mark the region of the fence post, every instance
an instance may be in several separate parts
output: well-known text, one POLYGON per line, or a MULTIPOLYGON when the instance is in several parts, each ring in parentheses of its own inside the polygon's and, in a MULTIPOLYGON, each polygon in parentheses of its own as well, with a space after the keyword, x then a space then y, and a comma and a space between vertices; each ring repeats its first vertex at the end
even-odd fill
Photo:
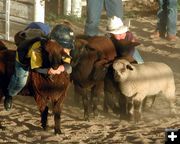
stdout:
POLYGON ((64 15, 71 15, 71 0, 64 0, 64 15))
POLYGON ((81 0, 72 0, 72 15, 77 16, 79 19, 81 17, 82 9, 82 7, 81 0))
POLYGON ((5 39, 8 40, 9 40, 10 30, 10 0, 6 0, 6 4, 4 5, 6 5, 5 10, 5 39))
POLYGON ((45 12, 45 1, 39 0, 34 0, 34 21, 39 22, 44 22, 45 12))
POLYGON ((62 15, 63 13, 63 4, 64 4, 63 0, 58 0, 58 5, 57 3, 58 7, 57 12, 58 16, 62 15))

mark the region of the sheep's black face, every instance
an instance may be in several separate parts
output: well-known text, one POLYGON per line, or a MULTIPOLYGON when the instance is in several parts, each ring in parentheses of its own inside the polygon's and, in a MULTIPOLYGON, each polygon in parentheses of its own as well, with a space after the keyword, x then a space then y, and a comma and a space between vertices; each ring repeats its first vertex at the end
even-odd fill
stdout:
POLYGON ((112 71, 114 72, 114 79, 117 81, 119 81, 120 77, 117 71, 116 70, 112 71))

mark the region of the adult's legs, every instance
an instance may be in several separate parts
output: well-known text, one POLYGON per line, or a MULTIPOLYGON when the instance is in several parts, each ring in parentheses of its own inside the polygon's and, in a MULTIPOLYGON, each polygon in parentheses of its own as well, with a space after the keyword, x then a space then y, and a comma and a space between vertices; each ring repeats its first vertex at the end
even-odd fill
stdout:
POLYGON ((28 73, 28 69, 27 67, 23 67, 20 63, 16 62, 15 65, 15 73, 12 75, 9 85, 8 84, 7 94, 5 95, 4 106, 6 110, 10 110, 12 106, 12 97, 17 95, 23 88, 25 85, 27 81, 29 72, 28 73))
POLYGON ((173 35, 175 36, 176 34, 176 30, 177 32, 176 28, 177 18, 177 0, 168 0, 167 5, 167 34, 169 35, 173 35))
POLYGON ((165 0, 158 0, 159 5, 159 9, 157 13, 157 31, 159 32, 160 36, 164 37, 166 32, 167 20, 167 1, 165 0))
POLYGON ((150 37, 154 39, 159 39, 159 37, 165 38, 166 31, 167 19, 167 15, 166 17, 167 13, 167 1, 165 0, 158 0, 159 8, 158 12, 157 13, 157 23, 156 30, 150 37))
POLYGON ((138 64, 144 63, 144 61, 139 52, 137 49, 135 49, 133 54, 133 58, 137 61, 138 64))
POLYGON ((87 17, 85 27, 85 35, 92 36, 98 35, 98 28, 101 15, 101 12, 104 5, 104 0, 87 0, 87 17))
POLYGON ((105 0, 105 7, 107 14, 108 17, 116 16, 122 19, 123 19, 123 9, 122 0, 105 0))

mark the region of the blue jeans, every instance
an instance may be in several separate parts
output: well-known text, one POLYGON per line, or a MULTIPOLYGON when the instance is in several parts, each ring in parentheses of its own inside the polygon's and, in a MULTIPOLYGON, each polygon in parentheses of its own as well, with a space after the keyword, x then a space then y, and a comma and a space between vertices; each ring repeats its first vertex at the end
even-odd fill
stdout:
POLYGON ((164 33, 164 35, 167 31, 167 34, 172 35, 176 35, 177 29, 176 30, 177 16, 177 0, 158 0, 159 4, 159 9, 157 13, 158 22, 157 23, 157 31, 158 29, 160 33, 164 33))
POLYGON ((24 66, 21 64, 17 62, 15 62, 15 71, 11 78, 10 82, 8 86, 8 95, 11 96, 16 96, 23 88, 26 84, 28 78, 29 72, 29 68, 24 66))
POLYGON ((93 36, 98 35, 98 27, 101 15, 101 13, 104 5, 108 17, 117 16, 117 17, 122 18, 123 17, 123 13, 122 0, 87 0, 87 17, 85 27, 85 34, 89 36, 93 36))
POLYGON ((135 49, 133 54, 133 58, 137 61, 138 64, 144 63, 144 61, 139 52, 135 47, 135 49))

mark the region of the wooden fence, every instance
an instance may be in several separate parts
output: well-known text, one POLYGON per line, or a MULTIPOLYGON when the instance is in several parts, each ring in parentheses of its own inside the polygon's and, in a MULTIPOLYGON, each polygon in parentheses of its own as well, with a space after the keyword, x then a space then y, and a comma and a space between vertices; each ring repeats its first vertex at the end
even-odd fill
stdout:
POLYGON ((33 0, 0 0, 0 36, 7 39, 8 32, 9 34, 10 40, 11 40, 14 34, 18 31, 22 29, 28 23, 33 20, 34 16, 34 5, 33 0), (8 9, 8 2, 10 2, 10 6, 8 9), (8 18, 8 12, 10 18, 8 18), (9 30, 8 28, 9 26, 9 30))
MULTIPOLYGON (((64 13, 64 2, 68 0, 50 0, 44 1, 46 0, 0 0, 0 38, 2 39, 13 40, 13 37, 16 32, 23 29, 26 25, 32 21, 35 21, 36 17, 36 16, 35 12, 38 11, 38 13, 40 17, 43 16, 44 18, 44 15, 39 12, 41 11, 38 7, 38 10, 36 6, 37 1, 40 3, 45 1, 45 15, 49 15, 47 14, 52 13, 59 15, 63 15, 64 13)), ((81 0, 81 3, 82 7, 86 6, 86 0, 81 0)), ((78 1, 76 0, 72 0, 72 3, 78 1)), ((122 0, 125 1, 127 0, 122 0)))

